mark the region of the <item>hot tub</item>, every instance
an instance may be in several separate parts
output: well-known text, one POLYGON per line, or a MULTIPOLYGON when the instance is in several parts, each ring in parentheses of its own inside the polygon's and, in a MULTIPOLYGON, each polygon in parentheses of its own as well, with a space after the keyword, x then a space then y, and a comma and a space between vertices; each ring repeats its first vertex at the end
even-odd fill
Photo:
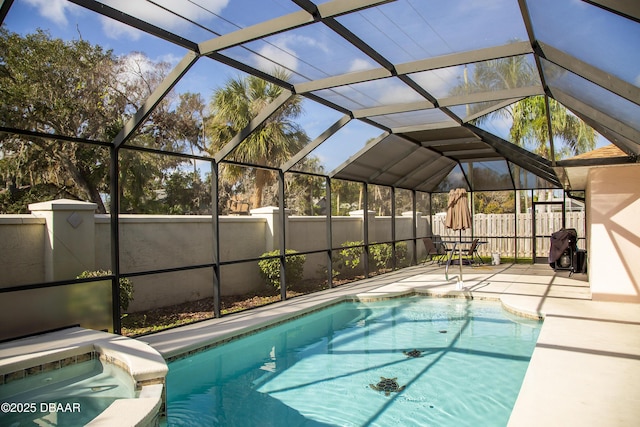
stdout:
POLYGON ((41 425, 156 425, 164 409, 164 381, 167 371, 166 363, 156 351, 142 342, 111 334, 79 328, 69 328, 64 330, 0 344, 0 426, 41 425))

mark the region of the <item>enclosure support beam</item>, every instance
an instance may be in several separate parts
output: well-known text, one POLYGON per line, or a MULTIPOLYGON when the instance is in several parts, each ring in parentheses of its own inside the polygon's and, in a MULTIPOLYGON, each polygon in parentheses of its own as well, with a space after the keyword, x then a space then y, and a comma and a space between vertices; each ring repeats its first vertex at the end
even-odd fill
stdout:
POLYGON ((329 288, 333 288, 333 279, 332 234, 332 199, 331 180, 329 177, 325 177, 325 184, 326 190, 325 194, 327 203, 326 204, 327 209, 326 214, 326 247, 328 248, 327 253, 327 283, 329 288))
MULTIPOLYGON (((628 141, 640 141, 640 131, 633 128, 622 121, 603 112, 575 98, 569 94, 557 88, 553 88, 553 98, 564 105, 571 105, 571 111, 580 117, 590 125, 595 128, 604 127, 628 139, 628 141)), ((639 150, 637 144, 631 144, 623 140, 619 140, 618 144, 623 151, 637 153, 639 150)))
MULTIPOLYGON (((518 210, 516 209, 519 205, 517 202, 514 208, 514 240, 515 238, 514 245, 514 259, 517 264, 518 256, 518 241, 519 243, 518 234, 518 210)), ((520 195, 520 191, 523 191, 521 190, 517 189, 515 190, 515 194, 514 201, 519 199, 520 195)))
POLYGON ((232 138, 219 152, 215 154, 215 159, 217 163, 223 160, 248 137, 254 132, 273 114, 289 100, 293 95, 293 93, 287 90, 283 89, 280 95, 268 105, 263 108, 257 116, 250 121, 248 125, 232 138))
POLYGON ((381 142, 388 136, 389 136, 389 132, 384 132, 373 140, 369 142, 355 154, 332 171, 329 174, 330 177, 334 177, 336 175, 341 171, 348 166, 359 157, 374 147, 381 142))
POLYGON ((394 187, 390 187, 391 193, 391 229, 392 251, 392 269, 396 270, 397 266, 396 247, 396 200, 395 196, 396 196, 395 192, 396 188, 394 187))
POLYGON ((135 28, 143 32, 175 44, 189 50, 196 52, 198 51, 198 44, 184 38, 136 17, 127 14, 120 10, 113 8, 102 2, 94 0, 69 0, 69 2, 76 4, 103 16, 110 18, 127 26, 135 28))
POLYGON ((279 229, 280 269, 280 278, 281 300, 286 300, 287 279, 285 271, 286 263, 286 232, 285 228, 287 223, 285 213, 285 179, 283 170, 278 170, 278 198, 280 218, 281 223, 279 229))
POLYGON ((135 114, 124 126, 113 140, 113 144, 117 147, 125 143, 134 135, 137 130, 151 114, 154 109, 158 105, 195 63, 199 57, 195 52, 188 52, 183 58, 151 94, 140 108, 135 114))
POLYGON ((114 275, 112 279, 112 300, 113 322, 113 332, 116 334, 121 334, 120 289, 119 290, 120 266, 119 255, 120 251, 119 226, 119 168, 118 155, 119 151, 117 147, 111 145, 110 150, 110 227, 111 249, 111 270, 114 275))
POLYGON ((421 60, 414 61, 396 65, 396 68, 399 74, 409 74, 450 67, 458 66, 471 63, 486 61, 512 56, 525 55, 531 53, 532 49, 530 43, 526 41, 521 41, 506 44, 501 46, 492 47, 451 54, 443 55, 421 60))
POLYGON ((466 123, 463 126, 482 138, 483 141, 494 148, 497 152, 507 158, 513 163, 548 181, 558 188, 562 188, 562 185, 551 166, 551 162, 537 155, 504 140, 488 132, 473 125, 466 123))
POLYGON ((321 144, 333 135, 344 126, 351 121, 351 117, 348 115, 344 115, 337 121, 313 141, 300 150, 297 154, 292 157, 280 167, 284 172, 288 171, 321 144))
POLYGON ((499 90, 474 93, 467 95, 445 97, 439 100, 439 107, 446 107, 464 104, 477 103, 495 101, 510 100, 515 98, 519 99, 544 94, 543 88, 539 85, 533 85, 519 88, 499 90))
POLYGON ((363 223, 364 257, 363 264, 364 266, 365 278, 369 278, 369 255, 370 251, 369 244, 369 226, 368 203, 368 184, 363 182, 363 223))
POLYGON ((580 60, 549 45, 542 42, 538 42, 541 52, 541 56, 558 66, 577 74, 581 77, 622 97, 636 104, 640 104, 640 89, 639 87, 616 77, 586 62, 580 60))
POLYGON ((213 160, 211 161, 212 181, 211 185, 212 203, 211 210, 212 208, 213 256, 213 260, 214 264, 213 269, 213 309, 214 317, 217 318, 221 317, 221 303, 220 296, 221 292, 220 269, 220 240, 219 217, 218 211, 219 199, 219 164, 213 160))
POLYGON ((2 25, 7 14, 13 3, 13 0, 0 0, 0 25, 2 25))
POLYGON ((411 229, 412 235, 413 252, 412 255, 411 265, 417 265, 417 246, 418 248, 417 241, 417 194, 416 190, 411 190, 412 198, 412 216, 413 220, 411 229))

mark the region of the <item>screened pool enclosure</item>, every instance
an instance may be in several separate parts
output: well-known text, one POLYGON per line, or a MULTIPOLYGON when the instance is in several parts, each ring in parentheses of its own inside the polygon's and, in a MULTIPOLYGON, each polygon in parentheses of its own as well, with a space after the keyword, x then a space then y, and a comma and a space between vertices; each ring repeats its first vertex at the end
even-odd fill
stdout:
POLYGON ((449 190, 462 187, 469 192, 475 225, 463 235, 487 240, 484 257, 496 252, 509 259, 535 259, 544 255, 546 237, 558 227, 572 226, 584 240, 584 193, 587 168, 636 162, 640 147, 640 4, 606 0, 378 1, 240 0, 52 1, 0 0, 1 42, 0 85, 3 95, 0 129, 0 174, 5 181, 3 213, 11 215, 3 243, 5 279, 0 285, 3 297, 28 298, 36 292, 109 282, 98 293, 110 304, 100 327, 121 333, 121 279, 129 279, 136 287, 131 312, 208 298, 204 310, 222 316, 221 297, 262 293, 259 262, 272 258, 272 294, 283 299, 296 295, 294 285, 315 283, 322 288, 422 262, 424 256, 423 237, 448 235, 441 225, 449 190), (306 258, 298 272, 284 267, 299 256, 306 258), (41 252, 44 243, 45 260, 25 261, 25 257, 41 252), (97 278, 77 278, 84 270, 101 271, 97 278), (55 236, 65 226, 72 233, 65 242, 55 236), (57 257, 73 266, 54 272, 57 257), (18 220, 28 206, 35 218, 18 220), (41 204, 56 199, 88 202, 41 204))

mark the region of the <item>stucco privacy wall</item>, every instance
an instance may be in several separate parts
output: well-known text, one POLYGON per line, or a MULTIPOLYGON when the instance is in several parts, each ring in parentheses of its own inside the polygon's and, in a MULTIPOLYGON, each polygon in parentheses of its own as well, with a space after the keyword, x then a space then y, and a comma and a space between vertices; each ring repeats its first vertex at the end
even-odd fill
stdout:
POLYGON ((45 271, 43 251, 46 230, 44 218, 38 218, 28 215, 0 215, 0 244, 2 248, 0 258, 0 287, 4 287, 18 284, 43 282, 45 271))
MULTIPOLYGON (((57 257, 58 262, 65 268, 58 268, 56 273, 65 272, 61 280, 72 279, 82 270, 109 269, 111 264, 110 233, 110 218, 105 215, 94 215, 92 205, 80 202, 60 200, 33 205, 45 212, 31 215, 0 215, 0 235, 3 255, 0 259, 0 287, 44 282, 51 272, 50 249, 55 246, 56 252, 66 254, 68 248, 82 244, 76 255, 57 257), (46 218, 51 219, 58 237, 50 233, 46 218), (70 207, 78 208, 83 215, 77 214, 70 207)), ((210 216, 192 216, 121 215, 120 220, 121 255, 120 264, 123 273, 207 264, 213 259, 213 229, 210 216)), ((253 210, 250 216, 220 217, 220 257, 223 262, 259 257, 263 253, 278 247, 279 239, 277 232, 281 222, 278 208, 267 207, 253 210)), ((133 277, 137 295, 128 309, 135 311, 211 296, 213 291, 213 279, 211 267, 191 270, 133 277)), ((290 216, 287 211, 286 224, 286 244, 288 248, 303 251, 322 250, 327 244, 327 223, 325 217, 290 216)), ((249 293, 262 285, 256 260, 222 267, 222 295, 249 293)), ((339 248, 344 241, 363 241, 363 211, 354 211, 348 216, 331 217, 332 247, 339 248)), ((368 211, 369 242, 384 242, 392 239, 391 217, 376 217, 374 211, 368 211)), ((326 253, 308 254, 304 272, 306 278, 325 276, 327 261, 326 253)), ((396 240, 412 238, 413 212, 405 212, 395 218, 396 240)), ((496 224, 495 215, 476 215, 474 227, 487 232, 496 224), (482 221, 491 221, 491 226, 482 225, 482 221)), ((429 219, 416 212, 417 236, 429 235, 429 219)), ((493 239, 502 246, 507 245, 505 253, 499 248, 487 245, 484 249, 510 254, 508 246, 513 246, 513 240, 493 239)), ((434 215, 434 234, 444 234, 440 228, 442 220, 434 215)), ((499 236, 512 233, 513 227, 494 227, 499 236)), ((417 241, 417 259, 421 260, 425 247, 417 241)), ((408 259, 412 259, 413 244, 407 244, 408 259)), ((513 217, 504 223, 513 224, 513 217)), ((519 218, 518 223, 527 221, 519 218)))
POLYGON ((587 207, 587 224, 589 247, 588 251, 589 271, 589 279, 594 300, 605 300, 627 302, 640 302, 640 165, 626 165, 611 167, 597 167, 589 170, 586 193, 587 207))
MULTIPOLYGON (((177 267, 201 265, 211 263, 213 258, 213 229, 210 217, 198 216, 121 215, 120 219, 121 273, 131 273, 146 270, 157 270, 177 267)), ((134 277, 135 298, 129 307, 132 312, 213 296, 213 273, 211 267, 191 270, 134 277)), ((246 217, 220 217, 220 261, 230 261, 246 258, 255 258, 265 252, 266 219, 262 218, 246 217)), ((241 294, 250 292, 262 283, 256 263, 222 266, 223 286, 221 290, 223 295, 241 294)), ((96 257, 96 267, 108 270, 110 264, 110 225, 108 216, 104 215, 96 221, 96 246, 101 249, 96 257)))
MULTIPOLYGON (((301 252, 319 250, 327 248, 327 222, 324 216, 309 217, 305 216, 289 216, 287 220, 287 231, 286 235, 287 247, 301 252)), ((332 217, 332 247, 339 247, 345 242, 363 241, 364 237, 363 228, 363 216, 362 211, 356 211, 351 213, 349 217, 332 217)), ((374 213, 370 210, 369 225, 369 242, 384 242, 391 241, 391 217, 373 217, 374 213)), ((327 260, 327 254, 307 254, 304 271, 306 278, 319 277, 326 266, 327 260)), ((410 239, 413 219, 412 212, 396 218, 396 239, 410 239)), ((417 223, 422 224, 417 233, 426 233, 428 222, 426 218, 420 218, 417 223)), ((418 257, 423 253, 423 247, 421 243, 418 247, 418 257)), ((412 258, 412 245, 408 245, 409 251, 407 257, 412 258)))
MULTIPOLYGON (((62 200, 32 205, 46 212, 32 215, 0 215, 0 237, 3 247, 3 256, 0 260, 0 287, 43 282, 55 270, 57 280, 72 279, 83 270, 110 269, 111 261, 110 232, 110 219, 108 215, 92 215, 93 205, 72 201, 62 200), (51 247, 65 254, 56 258, 56 269, 51 268, 51 247), (71 207, 90 215, 77 223, 78 216, 71 207), (45 217, 49 217, 56 226, 50 231, 45 217), (77 255, 67 252, 82 242, 77 255), (57 245, 49 244, 52 236, 57 245), (60 215, 59 221, 51 215, 60 215), (91 233, 87 234, 87 227, 91 227, 91 233)), ((120 264, 122 273, 133 273, 145 270, 158 270, 212 263, 213 255, 213 229, 210 216, 120 215, 120 264)), ((258 257, 263 253, 278 247, 279 209, 270 207, 253 210, 251 216, 220 217, 220 261, 232 261, 258 257)), ((213 275, 211 267, 133 277, 135 298, 128 308, 132 312, 211 296, 213 292, 213 275)), ((327 226, 325 217, 309 217, 287 216, 286 247, 301 251, 321 250, 326 246, 327 226)), ((222 266, 222 295, 250 293, 263 284, 256 261, 222 266)), ((347 217, 332 217, 333 246, 338 247, 345 241, 363 241, 363 216, 360 210, 347 217)), ((372 243, 391 240, 391 223, 389 217, 376 217, 369 212, 369 238, 372 243)), ((327 258, 325 253, 307 255, 305 266, 305 278, 321 277, 326 268, 327 258)), ((396 217, 396 235, 398 239, 411 237, 412 213, 396 217)), ((418 216, 418 234, 423 235, 428 228, 428 219, 418 216)), ((423 253, 423 246, 418 244, 418 258, 423 253)))
MULTIPOLYGON (((105 215, 93 215, 93 204, 64 200, 33 204, 45 212, 28 215, 0 215, 0 243, 2 250, 0 261, 0 287, 4 287, 44 282, 51 271, 51 248, 57 248, 55 252, 67 254, 67 249, 78 246, 77 254, 57 256, 58 263, 65 268, 57 268, 56 277, 61 280, 72 279, 83 270, 109 269, 111 264, 110 233, 110 218, 105 215), (47 217, 52 221, 54 235, 50 232, 47 217), (79 215, 70 207, 79 210, 79 215)), ((174 267, 193 266, 211 263, 213 258, 213 229, 210 216, 197 216, 121 215, 120 220, 121 255, 120 264, 122 273, 133 273, 144 270, 160 270, 174 267)), ((279 239, 277 232, 281 222, 278 208, 267 207, 253 210, 251 216, 220 217, 220 257, 223 262, 259 257, 263 253, 278 247, 279 239)), ((211 267, 134 277, 135 299, 129 307, 131 312, 212 296, 213 291, 213 277, 211 267)), ((311 217, 293 216, 286 214, 286 244, 288 248, 303 251, 321 250, 326 246, 327 232, 326 217, 311 217)), ((263 285, 256 261, 223 266, 221 270, 223 295, 248 293, 263 285)), ((332 247, 340 247, 344 241, 363 241, 363 211, 356 211, 347 216, 332 217, 332 247)), ((369 242, 383 242, 391 240, 391 217, 376 217, 374 211, 368 211, 369 242)), ((308 254, 304 272, 306 278, 326 276, 327 253, 308 254)), ((412 238, 413 212, 405 212, 395 218, 396 240, 412 238)), ((429 235, 429 219, 416 212, 417 236, 429 235)), ((477 215, 475 228, 489 230, 486 226, 480 227, 482 220, 491 220, 495 215, 477 215)), ((417 259, 421 260, 425 247, 417 241, 417 259)), ((408 258, 412 259, 413 244, 407 244, 408 258)), ((435 225, 441 225, 435 214, 434 234, 442 234, 441 230, 436 232, 435 225)), ((485 250, 497 250, 487 244, 485 250)), ((497 227, 494 232, 502 233, 501 228, 497 227)), ((501 246, 505 241, 495 239, 501 246)), ((507 238, 507 246, 513 242, 507 238)))
MULTIPOLYGON (((121 215, 120 220, 121 272, 125 273, 210 263, 213 258, 213 230, 210 217, 202 216, 121 215)), ((270 207, 252 210, 252 216, 220 217, 220 261, 232 261, 258 257, 265 252, 278 248, 279 209, 270 207)), ((137 277, 133 279, 135 287, 135 298, 129 307, 132 312, 208 297, 213 295, 213 277, 211 268, 199 269, 137 277)), ((303 217, 287 216, 287 248, 303 251, 319 250, 326 246, 326 217, 303 217)), ((256 261, 221 266, 222 290, 222 295, 244 294, 254 291, 263 284, 256 261)), ((96 215, 96 268, 108 269, 110 264, 110 224, 108 215, 96 215)), ((346 240, 363 240, 362 214, 349 217, 337 217, 333 219, 334 245, 338 246, 346 240)), ((321 276, 327 259, 325 254, 308 254, 305 266, 305 278, 321 276)), ((409 228, 413 217, 397 217, 397 228, 409 228)), ((371 218, 370 233, 375 226, 376 219, 371 218)), ((370 238, 374 242, 378 237, 373 232, 370 238)))

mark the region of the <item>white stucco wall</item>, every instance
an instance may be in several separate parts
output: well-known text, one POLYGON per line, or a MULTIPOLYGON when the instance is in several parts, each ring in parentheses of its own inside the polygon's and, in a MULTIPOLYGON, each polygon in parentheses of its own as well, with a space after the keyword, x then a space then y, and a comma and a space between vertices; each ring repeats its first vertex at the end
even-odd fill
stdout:
POLYGON ((640 165, 625 165, 621 166, 592 168, 589 172, 586 194, 587 204, 587 213, 589 280, 594 300, 604 300, 640 303, 640 165))

